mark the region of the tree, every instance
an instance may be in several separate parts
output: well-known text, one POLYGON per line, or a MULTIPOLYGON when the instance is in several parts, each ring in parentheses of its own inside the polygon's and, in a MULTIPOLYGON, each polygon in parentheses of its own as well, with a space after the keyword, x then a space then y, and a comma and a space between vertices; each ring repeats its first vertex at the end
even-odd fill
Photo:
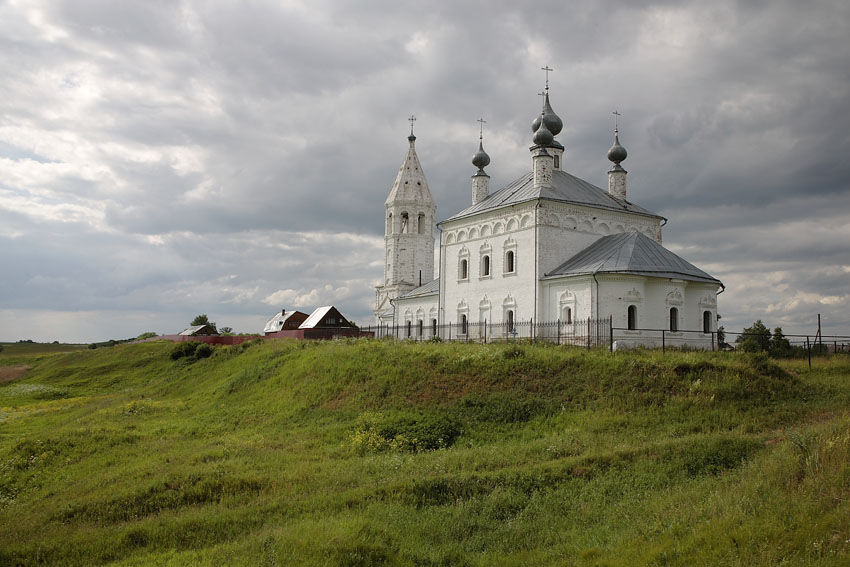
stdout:
POLYGON ((224 335, 232 335, 234 330, 230 327, 226 326, 221 329, 220 328, 220 333, 224 335))
POLYGON ((792 348, 789 340, 783 334, 781 327, 776 327, 773 332, 773 335, 770 340, 769 353, 773 356, 781 357, 790 355, 792 348))
POLYGON ((207 314, 202 314, 195 317, 192 321, 190 325, 192 326, 201 325, 209 325, 210 323, 207 314))
POLYGON ((717 339, 718 345, 722 345, 725 344, 726 335, 725 334, 725 330, 724 326, 719 326, 717 330, 717 339))
POLYGON ((745 352, 761 352, 770 350, 771 332, 763 323, 759 318, 751 327, 746 327, 736 340, 739 349, 745 352))

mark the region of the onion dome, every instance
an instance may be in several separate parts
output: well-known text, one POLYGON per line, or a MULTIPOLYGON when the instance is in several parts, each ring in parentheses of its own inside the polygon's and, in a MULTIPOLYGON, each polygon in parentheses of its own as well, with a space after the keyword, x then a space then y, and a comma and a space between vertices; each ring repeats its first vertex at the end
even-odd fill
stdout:
POLYGON ((543 113, 541 113, 541 120, 536 129, 533 138, 533 143, 538 146, 546 146, 551 145, 554 141, 554 137, 551 131, 549 130, 547 122, 543 113))
POLYGON ((548 91, 544 98, 544 103, 542 113, 536 117, 532 124, 533 133, 537 131, 541 123, 545 123, 552 136, 556 136, 562 131, 563 123, 559 116, 554 112, 549 101, 548 91))
POLYGON ((625 148, 621 145, 618 138, 618 133, 615 132, 615 139, 614 143, 607 153, 607 158, 611 161, 617 166, 619 166, 621 161, 625 160, 627 156, 627 152, 625 148))
POLYGON ((490 164, 490 158, 488 154, 484 151, 483 146, 483 142, 479 140, 479 148, 477 153, 473 156, 472 160, 472 164, 479 169, 479 172, 483 172, 483 168, 490 164))

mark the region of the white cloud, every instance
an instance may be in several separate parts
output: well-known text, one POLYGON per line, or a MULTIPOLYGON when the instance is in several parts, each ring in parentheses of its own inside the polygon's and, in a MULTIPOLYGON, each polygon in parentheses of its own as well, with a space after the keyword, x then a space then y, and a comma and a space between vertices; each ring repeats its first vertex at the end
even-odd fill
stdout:
POLYGON ((91 340, 107 338, 150 320, 115 313, 150 313, 167 328, 179 327, 196 312, 217 312, 216 319, 262 325, 270 306, 334 304, 359 322, 369 319, 375 284, 383 274, 383 202, 406 149, 407 117, 416 113, 417 148, 442 219, 469 204, 470 157, 477 146, 477 117, 488 119, 485 136, 494 190, 529 169, 530 122, 538 110, 543 65, 551 64, 552 103, 564 121, 565 167, 573 174, 604 187, 613 108, 621 110, 621 139, 629 150, 629 199, 669 217, 664 243, 727 283, 719 305, 728 327, 747 325, 757 318, 789 328, 810 328, 818 310, 831 321, 850 321, 847 259, 850 255, 850 165, 847 161, 850 88, 845 78, 850 46, 845 38, 850 4, 821 1, 815 11, 805 4, 644 3, 613 7, 596 2, 546 3, 531 11, 511 2, 490 2, 486 11, 464 3, 440 4, 301 2, 236 4, 57 2, 0 2, 0 248, 2 266, 15 266, 0 278, 0 308, 15 311, 19 323, 31 312, 44 330, 0 324, 0 338, 17 339, 18 329, 32 329, 31 338, 51 338, 50 313, 91 340))

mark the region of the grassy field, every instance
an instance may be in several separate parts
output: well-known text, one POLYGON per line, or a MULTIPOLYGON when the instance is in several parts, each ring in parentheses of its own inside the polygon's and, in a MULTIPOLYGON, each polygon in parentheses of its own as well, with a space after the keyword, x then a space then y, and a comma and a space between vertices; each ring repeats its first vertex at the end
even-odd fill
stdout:
POLYGON ((27 368, 0 385, 0 565, 239 565, 418 566, 848 565, 850 561, 850 358, 817 358, 811 371, 804 361, 772 361, 764 357, 721 353, 593 352, 535 345, 400 344, 363 340, 344 342, 267 341, 214 349, 213 356, 172 358, 172 343, 150 343, 55 354, 1 353, 0 366, 27 368))

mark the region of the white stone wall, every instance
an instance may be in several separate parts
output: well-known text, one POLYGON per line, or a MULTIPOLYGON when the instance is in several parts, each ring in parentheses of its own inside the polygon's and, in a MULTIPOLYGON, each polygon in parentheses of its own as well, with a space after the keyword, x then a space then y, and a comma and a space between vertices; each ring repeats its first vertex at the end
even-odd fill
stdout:
POLYGON ((603 236, 627 232, 639 232, 660 243, 661 231, 660 220, 632 213, 612 211, 549 201, 542 201, 538 216, 540 224, 539 241, 540 260, 539 265, 540 276, 552 271, 564 262, 603 236))
POLYGON ((614 328, 626 329, 628 321, 628 305, 637 306, 637 328, 655 330, 615 331, 615 339, 620 348, 630 348, 636 346, 661 346, 663 342, 670 347, 712 348, 712 334, 703 332, 703 311, 710 311, 710 331, 716 331, 716 303, 717 285, 666 278, 660 278, 625 275, 598 275, 599 285, 599 316, 604 319, 612 316, 614 328), (678 332, 670 332, 670 308, 678 309, 678 332))
POLYGON ((418 340, 428 339, 432 337, 432 319, 437 319, 439 325, 438 309, 439 305, 439 298, 438 294, 406 299, 398 299, 394 301, 396 322, 399 338, 408 338, 418 340), (422 321, 421 336, 419 322, 422 321))
POLYGON ((441 257, 441 323, 458 323, 461 314, 466 314, 470 324, 485 320, 489 323, 503 323, 508 309, 514 310, 514 320, 518 322, 534 318, 534 296, 537 284, 535 268, 535 254, 534 205, 528 203, 443 224, 441 238, 443 247, 441 257), (514 271, 506 272, 506 252, 514 253, 514 271), (490 256, 490 275, 485 275, 482 269, 484 255, 490 256), (467 278, 462 278, 460 272, 460 259, 468 260, 467 278))

